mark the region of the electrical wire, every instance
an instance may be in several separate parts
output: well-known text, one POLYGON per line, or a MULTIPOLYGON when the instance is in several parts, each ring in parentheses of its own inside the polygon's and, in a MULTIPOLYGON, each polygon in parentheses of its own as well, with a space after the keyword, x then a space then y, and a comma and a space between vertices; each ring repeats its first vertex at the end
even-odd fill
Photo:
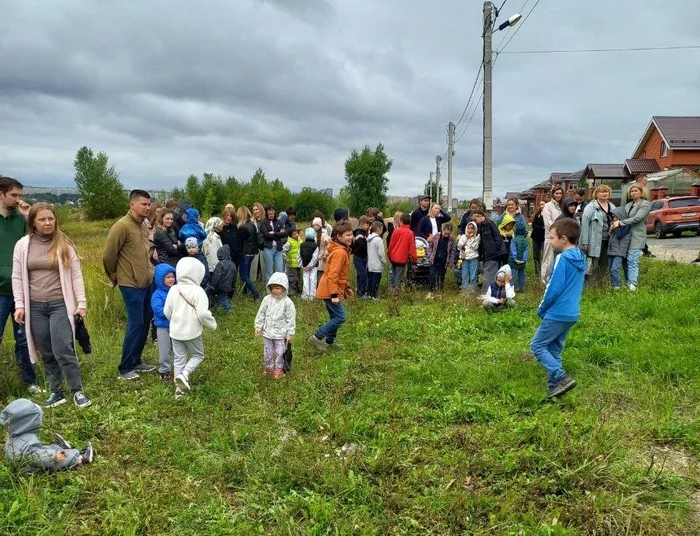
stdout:
POLYGON ((483 98, 483 93, 482 93, 476 103, 473 110, 471 115, 466 125, 459 136, 455 141, 455 145, 459 142, 464 135, 468 129, 483 98))
POLYGON ((617 48, 582 49, 543 50, 501 51, 496 53, 501 54, 542 54, 587 53, 616 52, 629 52, 644 51, 667 50, 696 49, 700 49, 700 45, 683 45, 681 46, 645 47, 617 48))
POLYGON ((537 0, 533 6, 523 20, 509 38, 506 42, 500 49, 496 51, 496 58, 494 58, 494 66, 499 55, 508 45, 517 34, 524 25, 541 0, 537 0))
POLYGON ((483 69, 483 59, 478 71, 469 95, 468 100, 461 115, 459 119, 455 125, 455 129, 460 125, 466 114, 472 99, 474 92, 476 88, 483 69))
MULTIPOLYGON (((500 49, 503 42, 512 34, 513 28, 512 26, 509 26, 507 30, 502 37, 498 44, 495 48, 494 50, 498 50, 500 49)), ((526 7, 530 0, 525 0, 522 5, 518 13, 523 13, 526 7)))

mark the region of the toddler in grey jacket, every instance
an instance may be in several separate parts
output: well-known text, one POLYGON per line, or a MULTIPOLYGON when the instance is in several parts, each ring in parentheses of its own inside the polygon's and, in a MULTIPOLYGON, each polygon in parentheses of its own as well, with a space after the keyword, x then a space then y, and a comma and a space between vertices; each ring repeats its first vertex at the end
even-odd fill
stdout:
POLYGON ((296 311, 293 301, 287 296, 288 286, 288 279, 285 273, 275 272, 271 277, 268 283, 269 294, 264 297, 256 316, 254 326, 256 336, 262 336, 264 343, 264 375, 270 375, 280 379, 284 374, 284 354, 287 344, 290 344, 295 334, 296 324, 296 311))
POLYGON ((27 399, 22 398, 14 401, 4 408, 0 416, 0 423, 7 429, 8 437, 5 446, 5 458, 9 463, 17 466, 21 472, 27 474, 39 471, 54 471, 74 469, 83 464, 88 464, 93 461, 94 451, 89 441, 85 450, 81 451, 72 448, 59 434, 55 434, 56 443, 48 445, 42 445, 37 435, 42 422, 43 412, 40 406, 27 399))

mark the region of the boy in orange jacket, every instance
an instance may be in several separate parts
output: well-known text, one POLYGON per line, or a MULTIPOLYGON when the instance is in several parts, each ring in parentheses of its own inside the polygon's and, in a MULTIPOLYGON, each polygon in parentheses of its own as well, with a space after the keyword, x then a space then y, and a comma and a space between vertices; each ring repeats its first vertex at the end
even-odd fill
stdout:
POLYGON ((309 344, 317 350, 323 353, 327 348, 342 349, 343 345, 335 341, 338 329, 346 322, 346 313, 342 301, 354 294, 349 284, 350 254, 350 246, 353 241, 353 234, 352 225, 347 221, 340 221, 333 226, 333 238, 328 247, 328 256, 324 272, 317 289, 316 294, 316 299, 323 299, 330 316, 329 321, 320 327, 308 340, 309 344))

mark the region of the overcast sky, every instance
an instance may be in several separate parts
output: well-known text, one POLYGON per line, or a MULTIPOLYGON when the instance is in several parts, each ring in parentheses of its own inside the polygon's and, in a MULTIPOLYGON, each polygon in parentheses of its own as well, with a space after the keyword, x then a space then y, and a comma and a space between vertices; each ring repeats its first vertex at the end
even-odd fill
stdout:
MULTIPOLYGON (((72 185, 74 153, 83 145, 108 153, 127 187, 167 188, 184 184, 187 175, 207 171, 248 180, 258 166, 271 178, 279 177, 294 191, 306 186, 341 188, 344 184, 344 162, 352 149, 382 142, 393 161, 389 194, 414 195, 421 191, 437 155, 445 153, 446 122, 459 120, 481 60, 482 1, 476 0, 202 0, 151 0, 144 2, 120 0, 0 1, 0 126, 0 171, 30 185, 72 185)), ((494 192, 496 196, 546 179, 550 171, 574 171, 590 163, 616 163, 630 157, 652 115, 700 115, 700 49, 630 53, 499 56, 494 69, 494 192)), ((699 45, 700 2, 696 0, 602 0, 572 1, 542 0, 505 51, 652 46, 699 45)), ((456 147, 453 193, 462 199, 481 193, 481 106, 456 147)), ((508 0, 498 22, 521 10, 526 14, 537 0, 508 0)), ((494 46, 509 36, 505 31, 494 34, 494 46)), ((459 136, 472 109, 457 130, 459 136)))

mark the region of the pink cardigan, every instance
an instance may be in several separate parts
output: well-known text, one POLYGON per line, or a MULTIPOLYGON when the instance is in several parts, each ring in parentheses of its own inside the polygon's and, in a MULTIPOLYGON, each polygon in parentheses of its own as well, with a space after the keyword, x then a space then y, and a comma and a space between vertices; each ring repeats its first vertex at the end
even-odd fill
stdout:
MULTIPOLYGON (((28 234, 17 242, 14 249, 12 277, 12 287, 15 304, 15 308, 25 308, 25 325, 29 352, 32 363, 36 363, 37 359, 36 347, 31 333, 30 318, 30 305, 29 276, 27 266, 30 238, 28 234)), ((80 261, 74 248, 70 248, 70 265, 67 269, 59 260, 59 274, 61 286, 70 324, 75 335, 74 314, 78 308, 86 308, 86 297, 80 261)))

